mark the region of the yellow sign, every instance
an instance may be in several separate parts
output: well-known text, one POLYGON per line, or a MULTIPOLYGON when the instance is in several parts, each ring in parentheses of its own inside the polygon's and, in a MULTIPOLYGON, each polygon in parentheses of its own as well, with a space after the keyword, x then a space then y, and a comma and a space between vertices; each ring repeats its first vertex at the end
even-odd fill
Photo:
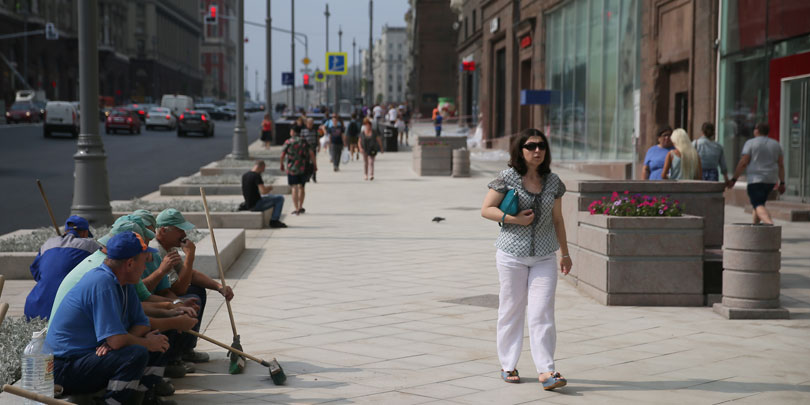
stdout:
POLYGON ((301 61, 304 65, 308 65, 311 61, 308 57, 306 57, 301 60, 301 61))
POLYGON ((345 75, 348 73, 347 58, 347 53, 343 52, 326 52, 326 65, 327 67, 325 73, 329 75, 345 75))
POLYGON ((316 70, 314 74, 314 77, 317 82, 323 82, 326 80, 326 76, 324 72, 317 70, 316 70))

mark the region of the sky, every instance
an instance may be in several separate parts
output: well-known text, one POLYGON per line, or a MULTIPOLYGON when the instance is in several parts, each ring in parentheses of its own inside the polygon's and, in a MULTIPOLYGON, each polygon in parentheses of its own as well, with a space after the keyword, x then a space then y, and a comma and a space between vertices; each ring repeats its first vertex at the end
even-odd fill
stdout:
MULTIPOLYGON (((360 56, 360 50, 368 47, 368 12, 369 0, 294 0, 295 9, 295 31, 308 35, 309 57, 312 61, 309 66, 313 71, 316 67, 325 68, 326 32, 324 10, 329 4, 329 52, 338 52, 338 30, 342 25, 342 51, 348 53, 348 66, 354 65, 352 50, 352 39, 356 39, 358 63, 360 56)), ((266 34, 264 28, 245 24, 245 36, 249 39, 245 46, 245 63, 249 69, 246 78, 246 85, 253 99, 256 87, 256 73, 258 69, 258 83, 259 93, 264 97, 266 34)), ((378 39, 385 24, 392 27, 405 27, 405 14, 409 8, 408 0, 374 0, 373 5, 373 32, 374 40, 378 39)), ((291 34, 272 31, 272 84, 274 92, 282 89, 281 74, 290 70, 291 49, 290 44, 291 34)), ((291 4, 293 0, 271 0, 272 26, 288 30, 291 28, 291 4)), ((267 0, 245 0, 245 20, 265 24, 267 0)), ((304 67, 301 61, 305 55, 303 43, 296 41, 295 53, 296 63, 296 84, 300 85, 302 81, 300 70, 304 67)))

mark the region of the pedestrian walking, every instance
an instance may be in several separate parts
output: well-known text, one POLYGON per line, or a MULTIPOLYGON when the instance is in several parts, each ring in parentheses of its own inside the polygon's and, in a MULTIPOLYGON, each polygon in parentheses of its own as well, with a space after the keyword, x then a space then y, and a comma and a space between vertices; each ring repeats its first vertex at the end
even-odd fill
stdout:
POLYGON ((361 125, 358 121, 357 115, 356 113, 352 113, 350 122, 347 129, 347 136, 350 156, 355 160, 359 159, 360 152, 358 144, 359 140, 359 136, 361 131, 361 125))
POLYGON ((331 121, 328 125, 326 124, 322 127, 327 134, 327 143, 329 147, 332 165, 335 172, 339 171, 339 166, 341 162, 341 156, 343 149, 347 142, 344 126, 341 119, 337 114, 333 114, 331 121))
POLYGON ((746 174, 748 196, 754 210, 753 215, 753 223, 757 224, 761 222, 767 224, 773 224, 770 214, 765 206, 768 196, 778 182, 778 192, 782 195, 785 191, 785 174, 783 153, 780 143, 768 137, 770 127, 765 123, 758 123, 754 130, 754 138, 750 139, 744 144, 740 161, 728 186, 732 188, 744 170, 746 174))
POLYGON ((270 193, 273 187, 264 185, 262 174, 265 170, 266 166, 264 160, 256 160, 252 169, 244 174, 241 179, 242 192, 244 199, 244 205, 246 210, 262 212, 263 211, 272 208, 271 220, 268 224, 270 228, 287 228, 286 224, 280 221, 281 214, 284 202, 284 196, 270 193))
POLYGON ((271 117, 269 113, 265 114, 261 124, 261 138, 260 138, 263 143, 265 149, 270 149, 271 144, 272 140, 272 129, 273 123, 271 117))
POLYGON ((298 215, 306 212, 303 206, 305 195, 305 185, 309 179, 309 174, 310 166, 313 173, 317 171, 317 164, 314 152, 305 140, 299 136, 299 132, 297 128, 292 128, 290 132, 290 138, 286 140, 282 148, 280 167, 281 171, 286 171, 289 185, 290 185, 294 207, 293 215, 298 215))
POLYGON ((396 108, 393 104, 389 104, 389 109, 388 109, 386 117, 389 124, 389 125, 393 126, 394 125, 398 115, 398 112, 396 108))
POLYGON ((407 134, 406 130, 407 128, 402 114, 400 111, 394 125, 396 128, 399 135, 399 143, 401 144, 408 145, 407 134))
POLYGON ((405 125, 405 144, 408 145, 408 139, 411 120, 412 114, 409 104, 406 102, 404 106, 403 113, 403 118, 405 125))
MULTIPOLYGON (((306 120, 306 126, 301 131, 301 137, 305 140, 315 156, 319 152, 321 145, 319 141, 319 133, 318 129, 314 124, 313 118, 309 117, 306 120)), ((313 168, 314 160, 309 165, 308 173, 310 173, 310 177, 314 183, 317 183, 316 173, 313 168)))
POLYGON ((666 158, 670 150, 674 149, 670 138, 672 134, 672 129, 668 126, 662 126, 657 133, 657 138, 658 144, 649 148, 645 156, 642 177, 645 180, 662 180, 661 175, 666 158))
POLYGON ((433 113, 433 120, 436 136, 436 137, 440 137, 441 135, 443 117, 441 114, 440 110, 438 108, 434 108, 433 113))
POLYGON ((678 128, 672 132, 671 140, 675 148, 667 153, 662 171, 662 179, 683 180, 702 180, 702 171, 701 162, 696 150, 693 146, 687 133, 684 129, 678 128))
POLYGON ((718 143, 714 141, 715 129, 713 123, 705 122, 702 126, 702 136, 693 142, 693 145, 697 151, 700 159, 702 170, 702 179, 706 181, 719 181, 718 165, 724 178, 724 183, 727 185, 729 181, 723 147, 718 143))
POLYGON ((384 153, 383 150, 382 141, 375 131, 372 128, 372 121, 368 118, 363 119, 363 126, 358 144, 358 147, 363 156, 364 166, 364 180, 374 180, 374 164, 377 153, 384 153))
POLYGON ((540 381, 546 391, 567 385, 567 381, 555 370, 554 353, 556 348, 555 309, 555 291, 557 282, 555 252, 560 249, 559 269, 566 276, 573 266, 569 254, 564 224, 561 199, 566 190, 560 178, 550 170, 551 156, 550 145, 545 134, 537 129, 526 129, 521 132, 511 145, 509 169, 503 171, 488 185, 490 189, 485 197, 481 212, 483 217, 503 224, 496 245, 496 264, 499 274, 500 286, 497 328, 497 351, 501 366, 501 378, 508 383, 519 383, 520 379, 516 366, 522 350, 524 323, 528 310, 528 320, 531 352, 540 381), (512 216, 498 208, 508 193, 514 193, 518 201, 518 212, 512 216))

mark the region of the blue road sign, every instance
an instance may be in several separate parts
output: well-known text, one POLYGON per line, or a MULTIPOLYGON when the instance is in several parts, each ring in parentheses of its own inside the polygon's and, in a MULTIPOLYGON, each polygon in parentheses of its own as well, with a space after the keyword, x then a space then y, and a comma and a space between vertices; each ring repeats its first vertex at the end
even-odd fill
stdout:
POLYGON ((291 72, 282 72, 282 85, 288 85, 293 86, 294 84, 294 74, 291 72))
POLYGON ((327 68, 325 73, 329 75, 346 75, 348 71, 346 62, 347 58, 347 53, 343 52, 329 52, 326 54, 327 60, 327 68))

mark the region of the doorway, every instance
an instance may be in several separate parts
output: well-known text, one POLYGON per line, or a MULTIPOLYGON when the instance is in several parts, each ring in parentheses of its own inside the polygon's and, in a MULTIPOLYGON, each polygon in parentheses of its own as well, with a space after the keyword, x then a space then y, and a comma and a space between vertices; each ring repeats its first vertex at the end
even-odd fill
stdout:
POLYGON ((497 49, 495 56, 495 114, 495 137, 502 137, 506 135, 506 119, 505 115, 506 99, 506 52, 505 48, 497 49))
POLYGON ((786 191, 784 195, 785 199, 804 202, 810 202, 810 75, 782 79, 781 93, 782 97, 780 116, 780 140, 784 155, 786 191))

